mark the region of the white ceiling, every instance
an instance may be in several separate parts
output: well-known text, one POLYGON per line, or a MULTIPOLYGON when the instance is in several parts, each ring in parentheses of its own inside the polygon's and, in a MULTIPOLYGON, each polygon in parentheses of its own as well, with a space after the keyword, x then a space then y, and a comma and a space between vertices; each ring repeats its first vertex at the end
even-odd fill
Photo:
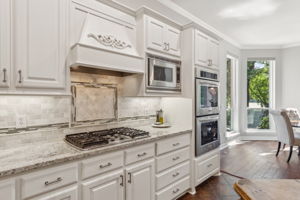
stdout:
POLYGON ((224 34, 230 37, 243 46, 286 46, 300 43, 300 0, 171 0, 176 4, 224 34))

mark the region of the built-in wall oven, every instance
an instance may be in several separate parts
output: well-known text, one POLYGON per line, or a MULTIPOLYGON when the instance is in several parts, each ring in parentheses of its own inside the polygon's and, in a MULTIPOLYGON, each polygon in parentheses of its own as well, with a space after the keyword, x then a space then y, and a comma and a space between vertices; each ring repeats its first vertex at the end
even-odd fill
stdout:
POLYGON ((195 98, 195 107, 196 121, 195 125, 196 133, 195 135, 196 139, 196 156, 199 156, 216 148, 220 145, 219 124, 219 114, 220 110, 219 105, 219 72, 216 70, 209 69, 197 67, 195 71, 195 98))
POLYGON ((180 92, 181 90, 181 73, 180 69, 182 64, 178 61, 176 61, 148 54, 147 55, 147 84, 146 86, 148 91, 155 90, 171 91, 176 92, 180 92))

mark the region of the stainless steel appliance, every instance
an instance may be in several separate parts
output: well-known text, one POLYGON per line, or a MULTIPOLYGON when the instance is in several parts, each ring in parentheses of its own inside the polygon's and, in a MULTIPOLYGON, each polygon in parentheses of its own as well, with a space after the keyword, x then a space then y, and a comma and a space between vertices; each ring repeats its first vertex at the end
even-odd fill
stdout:
POLYGON ((101 147, 105 146, 112 145, 139 139, 147 137, 149 137, 149 132, 132 128, 120 127, 121 128, 116 128, 97 131, 79 133, 66 135, 65 140, 67 142, 73 146, 80 149, 81 150, 87 150, 101 147))
POLYGON ((147 57, 147 86, 146 86, 148 91, 155 90, 166 90, 176 92, 180 92, 181 90, 181 73, 180 69, 182 64, 178 61, 171 60, 164 58, 155 56, 148 54, 147 57))
POLYGON ((220 109, 219 108, 219 75, 218 71, 199 68, 196 68, 196 78, 195 82, 196 86, 195 85, 196 91, 196 116, 201 116, 214 114, 218 114, 220 109))
POLYGON ((219 115, 209 115, 211 116, 197 117, 196 120, 196 156, 199 156, 218 147, 220 145, 219 124, 219 115))

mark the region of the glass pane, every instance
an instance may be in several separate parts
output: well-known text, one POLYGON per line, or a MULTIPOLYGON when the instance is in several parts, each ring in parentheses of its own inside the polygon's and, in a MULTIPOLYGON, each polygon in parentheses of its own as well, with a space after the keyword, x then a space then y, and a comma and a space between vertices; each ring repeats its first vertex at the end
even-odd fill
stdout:
POLYGON ((204 145, 214 141, 218 139, 218 122, 216 121, 212 122, 202 123, 201 126, 201 145, 204 145))
POLYGON ((154 66, 154 80, 160 81, 173 82, 173 70, 171 68, 156 66, 154 66))
POLYGON ((247 108, 248 128, 253 129, 270 129, 269 110, 268 112, 269 104, 269 91, 270 85, 269 87, 270 80, 269 82, 270 76, 270 61, 266 60, 264 61, 248 61, 247 66, 247 108))
POLYGON ((232 119, 232 60, 228 58, 227 61, 227 86, 226 103, 226 119, 227 131, 231 131, 233 130, 232 119))
POLYGON ((218 106, 218 89, 217 87, 201 86, 201 90, 200 104, 201 108, 205 108, 216 107, 218 106))

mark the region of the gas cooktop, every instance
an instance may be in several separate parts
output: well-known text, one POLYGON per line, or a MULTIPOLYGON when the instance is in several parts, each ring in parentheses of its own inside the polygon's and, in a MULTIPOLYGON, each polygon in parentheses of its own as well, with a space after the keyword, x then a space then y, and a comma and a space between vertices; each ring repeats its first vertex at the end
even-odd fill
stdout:
POLYGON ((66 141, 72 145, 82 150, 87 150, 101 147, 110 145, 117 144, 130 141, 147 137, 149 137, 149 132, 132 128, 120 127, 121 128, 116 128, 97 131, 72 134, 66 135, 65 140, 66 141))

